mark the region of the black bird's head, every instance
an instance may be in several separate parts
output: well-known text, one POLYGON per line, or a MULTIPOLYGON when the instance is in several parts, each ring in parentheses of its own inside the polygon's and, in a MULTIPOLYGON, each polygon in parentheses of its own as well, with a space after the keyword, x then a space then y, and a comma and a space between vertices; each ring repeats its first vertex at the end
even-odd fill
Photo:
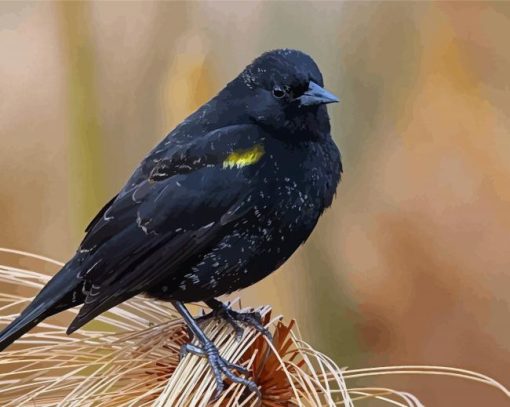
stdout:
POLYGON ((262 126, 272 130, 283 137, 292 136, 315 137, 329 132, 329 119, 325 105, 329 103, 338 102, 338 98, 323 88, 323 80, 321 72, 311 57, 301 51, 286 49, 280 49, 264 53, 256 59, 233 81, 225 89, 234 99, 238 105, 251 120, 262 126))

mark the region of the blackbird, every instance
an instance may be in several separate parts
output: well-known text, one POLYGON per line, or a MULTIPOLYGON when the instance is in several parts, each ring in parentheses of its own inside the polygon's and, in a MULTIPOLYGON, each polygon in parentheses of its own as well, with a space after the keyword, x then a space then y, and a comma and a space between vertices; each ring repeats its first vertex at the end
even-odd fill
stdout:
POLYGON ((223 359, 217 349, 185 307, 184 303, 202 301, 213 309, 211 316, 224 317, 240 331, 239 323, 251 324, 260 331, 267 333, 257 314, 236 312, 215 298, 251 285, 280 267, 309 236, 323 211, 331 205, 342 171, 340 153, 331 136, 326 104, 338 101, 337 97, 324 89, 321 72, 311 57, 297 50, 281 49, 264 53, 258 57, 221 91, 175 128, 147 155, 118 194, 103 207, 87 227, 85 237, 74 255, 15 320, 0 333, 0 351, 47 317, 72 307, 83 305, 66 332, 70 334, 101 313, 142 292, 157 299, 170 301, 182 316, 199 345, 186 344, 181 351, 207 357, 216 379, 217 395, 223 390, 223 375, 259 393, 256 383, 242 376, 246 370, 223 359))

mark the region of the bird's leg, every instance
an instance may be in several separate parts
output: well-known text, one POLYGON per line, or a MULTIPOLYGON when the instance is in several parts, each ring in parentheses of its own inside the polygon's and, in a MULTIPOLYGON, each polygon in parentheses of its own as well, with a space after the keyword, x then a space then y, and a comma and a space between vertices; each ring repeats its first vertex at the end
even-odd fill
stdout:
POLYGON ((195 320, 200 323, 211 318, 221 318, 227 321, 232 326, 236 333, 237 338, 242 338, 244 331, 240 323, 251 326, 264 335, 270 340, 272 341, 272 336, 268 329, 263 325, 260 313, 256 312, 239 312, 234 310, 229 306, 215 299, 211 299, 204 302, 213 310, 209 313, 195 320))
POLYGON ((215 378, 216 386, 215 399, 219 398, 224 389, 223 374, 233 382, 242 384, 247 387, 250 391, 255 392, 258 398, 261 399, 261 394, 255 382, 246 379, 233 374, 230 370, 235 370, 242 374, 249 374, 248 370, 241 366, 236 364, 230 363, 221 357, 217 348, 212 341, 208 338, 182 302, 178 301, 172 301, 173 305, 180 314, 197 340, 200 342, 200 346, 189 343, 182 346, 180 354, 182 359, 188 353, 203 357, 207 357, 215 378))

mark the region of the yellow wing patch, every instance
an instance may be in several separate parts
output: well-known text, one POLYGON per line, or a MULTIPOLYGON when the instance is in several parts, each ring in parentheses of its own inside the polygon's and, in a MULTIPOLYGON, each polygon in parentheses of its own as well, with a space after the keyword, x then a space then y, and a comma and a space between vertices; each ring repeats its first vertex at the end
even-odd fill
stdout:
POLYGON ((240 168, 257 163, 261 159, 265 152, 263 144, 257 144, 252 147, 245 149, 237 150, 229 154, 223 162, 223 168, 225 169, 240 168))

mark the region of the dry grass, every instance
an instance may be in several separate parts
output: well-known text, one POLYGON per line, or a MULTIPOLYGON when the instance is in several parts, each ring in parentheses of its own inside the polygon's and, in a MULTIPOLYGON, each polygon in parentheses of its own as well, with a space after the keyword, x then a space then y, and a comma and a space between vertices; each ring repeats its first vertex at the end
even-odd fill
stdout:
MULTIPOLYGON (((219 400, 209 403, 216 385, 205 360, 189 354, 180 364, 178 354, 180 346, 188 340, 188 334, 178 314, 167 304, 141 297, 137 297, 99 317, 85 328, 69 337, 65 335, 66 323, 76 311, 70 309, 66 318, 52 318, 25 336, 0 355, 0 405, 5 406, 203 406, 253 406, 261 404, 239 384, 227 383, 227 389, 219 400)), ((258 308, 274 337, 272 344, 254 330, 247 330, 242 340, 237 341, 228 325, 212 321, 205 326, 205 331, 215 342, 228 360, 242 364, 250 369, 263 394, 262 406, 352 406, 355 401, 372 398, 397 406, 421 406, 420 401, 410 394, 385 388, 363 387, 350 387, 345 383, 371 376, 404 374, 453 376, 494 386, 510 398, 509 390, 491 378, 477 373, 459 369, 435 366, 398 366, 350 370, 340 368, 331 360, 302 341, 293 321, 286 323, 279 317, 272 317, 270 307, 258 308)), ((9 323, 49 278, 44 273, 0 264, 0 285, 9 288, 0 294, 0 328, 9 323)), ((0 248, 0 251, 60 266, 59 262, 42 257, 0 248)))

